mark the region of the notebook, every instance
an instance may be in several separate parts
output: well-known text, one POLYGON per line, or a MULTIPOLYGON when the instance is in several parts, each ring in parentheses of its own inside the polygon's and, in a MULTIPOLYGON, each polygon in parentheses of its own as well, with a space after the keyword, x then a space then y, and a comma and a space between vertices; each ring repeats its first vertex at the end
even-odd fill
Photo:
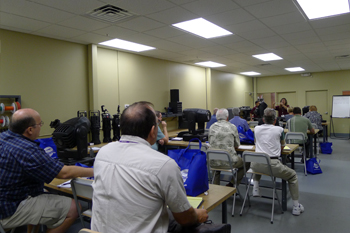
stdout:
POLYGON ((190 197, 188 196, 187 198, 189 202, 193 208, 199 208, 199 207, 203 202, 203 198, 201 197, 190 197))

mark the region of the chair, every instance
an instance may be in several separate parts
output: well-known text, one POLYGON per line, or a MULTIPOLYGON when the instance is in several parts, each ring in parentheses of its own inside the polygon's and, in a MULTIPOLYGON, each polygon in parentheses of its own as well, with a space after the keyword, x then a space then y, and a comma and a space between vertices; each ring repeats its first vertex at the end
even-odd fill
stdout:
MULTIPOLYGON (((0 233, 6 233, 6 232, 1 223, 0 224, 0 233)), ((14 233, 16 228, 12 228, 10 232, 10 233, 14 233)))
MULTIPOLYGON (((232 162, 231 156, 226 150, 212 149, 208 149, 206 153, 207 153, 207 157, 208 171, 210 171, 213 173, 211 183, 215 182, 214 181, 215 175, 215 171, 225 172, 229 172, 231 174, 235 181, 235 185, 234 186, 238 192, 241 197, 239 190, 237 187, 237 173, 238 169, 233 167, 232 162), (229 163, 230 168, 229 169, 225 169, 215 168, 210 167, 210 160, 221 160, 229 163)), ((233 199, 232 213, 232 217, 234 217, 234 210, 236 197, 236 193, 235 192, 233 199)))
POLYGON ((248 124, 250 128, 253 128, 258 125, 258 121, 250 121, 248 124))
POLYGON ((84 224, 83 216, 86 216, 90 218, 92 217, 92 211, 91 207, 86 210, 82 212, 78 201, 78 197, 84 198, 90 200, 92 200, 93 192, 92 184, 92 180, 76 178, 71 180, 71 186, 74 199, 76 204, 79 217, 83 227, 85 227, 84 224))
POLYGON ((81 229, 78 233, 100 233, 96 231, 95 231, 85 228, 81 229))
POLYGON ((301 140, 303 145, 303 153, 302 155, 304 163, 304 170, 305 176, 307 176, 306 163, 306 150, 305 139, 305 135, 301 132, 288 132, 287 134, 286 132, 285 139, 286 143, 292 143, 293 145, 293 141, 290 140, 301 140))
POLYGON ((246 181, 246 192, 243 204, 241 210, 240 215, 241 217, 243 212, 245 205, 246 200, 248 197, 249 207, 251 206, 250 202, 249 193, 250 185, 254 174, 269 176, 271 179, 273 192, 272 201, 272 206, 271 219, 270 221, 273 225, 274 209, 275 200, 276 198, 283 214, 282 206, 277 193, 276 188, 276 177, 274 177, 272 171, 271 167, 270 158, 267 154, 263 153, 244 151, 243 155, 244 169, 246 181), (265 173, 254 172, 252 169, 246 170, 246 166, 244 165, 248 162, 252 163, 253 162, 257 163, 266 164, 268 167, 269 172, 265 174, 265 173), (251 177, 247 179, 247 172, 251 173, 251 177))

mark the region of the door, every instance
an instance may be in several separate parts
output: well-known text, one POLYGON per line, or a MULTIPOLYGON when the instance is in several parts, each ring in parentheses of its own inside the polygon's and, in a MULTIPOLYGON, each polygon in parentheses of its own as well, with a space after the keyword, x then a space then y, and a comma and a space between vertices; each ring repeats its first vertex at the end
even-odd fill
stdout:
POLYGON ((317 90, 315 91, 306 91, 306 104, 307 106, 314 105, 317 107, 317 112, 321 114, 323 120, 327 120, 328 123, 330 119, 328 111, 328 91, 326 90, 317 90))

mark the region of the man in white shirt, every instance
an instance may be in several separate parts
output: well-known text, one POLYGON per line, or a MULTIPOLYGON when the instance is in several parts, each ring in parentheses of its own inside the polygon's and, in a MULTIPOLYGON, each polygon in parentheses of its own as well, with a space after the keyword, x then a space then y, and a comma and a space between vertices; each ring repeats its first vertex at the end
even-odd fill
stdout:
POLYGON ((92 230, 109 233, 116 232, 168 232, 169 219, 168 208, 179 225, 188 226, 206 221, 208 217, 207 210, 192 208, 187 199, 180 170, 176 162, 166 155, 152 149, 151 145, 155 143, 157 136, 157 120, 151 104, 146 102, 139 102, 133 104, 122 112, 120 125, 122 135, 119 142, 114 142, 102 147, 97 156, 94 165, 94 182, 93 209, 91 226, 92 230))
MULTIPOLYGON (((297 216, 304 212, 304 208, 299 202, 299 194, 298 181, 297 176, 295 171, 285 165, 283 165, 279 159, 282 150, 285 145, 284 136, 284 131, 282 127, 274 126, 276 122, 276 110, 269 108, 265 108, 263 118, 265 125, 256 126, 254 132, 255 136, 255 140, 256 152, 261 152, 265 153, 269 155, 271 160, 271 165, 272 171, 274 176, 285 180, 288 182, 289 188, 293 202, 293 209, 292 214, 297 216)), ((251 163, 251 167, 253 171, 258 172, 264 173, 268 173, 268 167, 264 164, 255 163, 251 163)), ((253 196, 260 196, 259 181, 261 177, 260 175, 255 175, 254 178, 253 196)))

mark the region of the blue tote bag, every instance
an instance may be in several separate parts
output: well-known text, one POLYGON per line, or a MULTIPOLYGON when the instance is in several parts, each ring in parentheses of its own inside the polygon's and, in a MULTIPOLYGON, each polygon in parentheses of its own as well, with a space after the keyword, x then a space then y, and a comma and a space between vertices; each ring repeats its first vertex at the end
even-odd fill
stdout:
POLYGON ((316 158, 311 158, 306 161, 306 169, 308 173, 313 174, 321 174, 322 172, 322 171, 319 164, 320 163, 320 159, 318 162, 316 158))
POLYGON ((168 156, 175 160, 180 168, 186 192, 187 195, 192 196, 197 196, 203 193, 209 189, 208 180, 208 174, 206 157, 206 153, 200 150, 202 145, 200 140, 195 138, 189 141, 198 140, 199 142, 199 149, 189 149, 189 146, 185 149, 168 150, 168 156))
POLYGON ((242 126, 238 126, 237 128, 240 140, 240 143, 243 144, 249 144, 254 145, 254 134, 250 128, 248 131, 244 131, 244 130, 242 126))

